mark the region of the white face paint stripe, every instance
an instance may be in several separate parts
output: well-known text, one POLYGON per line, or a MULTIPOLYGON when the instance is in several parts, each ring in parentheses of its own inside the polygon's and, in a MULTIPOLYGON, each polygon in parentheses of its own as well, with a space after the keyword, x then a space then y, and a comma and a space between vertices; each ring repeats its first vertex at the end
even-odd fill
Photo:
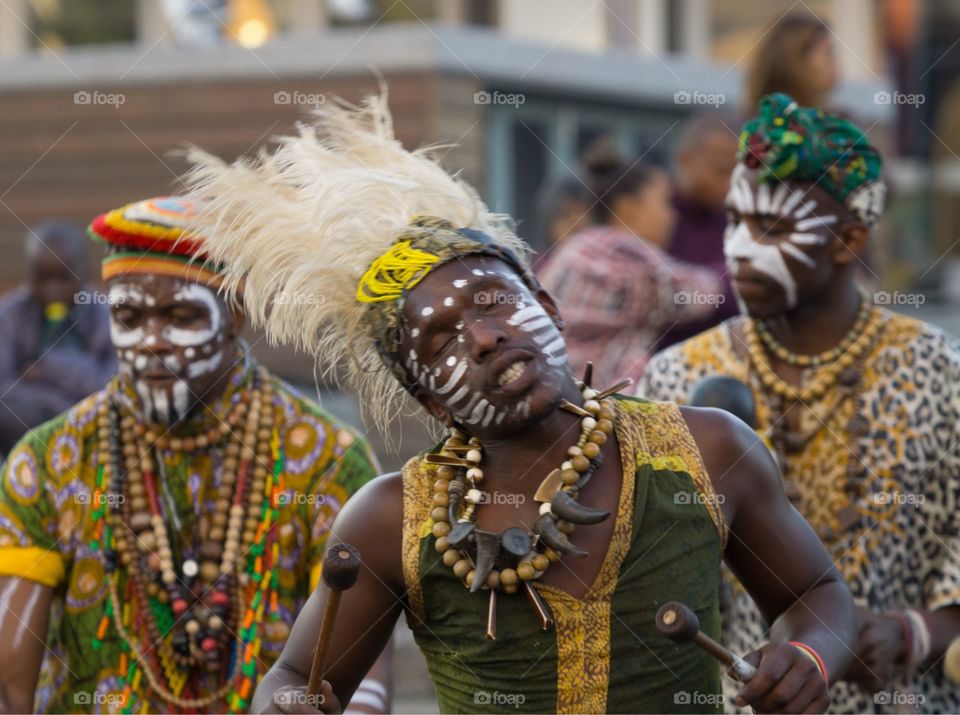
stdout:
POLYGON ((467 368, 467 361, 461 360, 448 380, 445 384, 436 390, 437 394, 442 395, 454 389, 459 383, 467 368))
POLYGON ((219 366, 222 361, 223 353, 218 351, 209 358, 195 361, 188 365, 186 371, 189 378, 195 378, 201 375, 209 373, 213 371, 219 366))
MULTIPOLYGON (((724 251, 728 264, 732 268, 738 260, 747 260, 755 270, 765 274, 783 287, 789 307, 794 307, 796 299, 796 284, 780 249, 776 246, 762 244, 754 241, 745 222, 741 222, 735 226, 728 226, 724 238, 724 251)), ((784 242, 783 246, 790 246, 784 242)))
POLYGON ((797 219, 801 219, 811 212, 815 208, 817 204, 816 200, 812 199, 808 201, 801 207, 794 212, 793 218, 797 219))
POLYGON ((490 403, 485 399, 481 399, 476 405, 470 413, 470 415, 465 421, 471 424, 477 424, 481 419, 484 412, 490 403))
POLYGON ((830 225, 836 223, 837 217, 834 215, 827 215, 823 216, 815 216, 799 221, 795 225, 795 230, 799 232, 803 232, 813 228, 830 225))
POLYGON ((534 317, 538 317, 544 313, 542 306, 538 304, 532 305, 516 311, 507 321, 509 325, 516 326, 534 317))
POLYGON ((469 386, 463 386, 449 399, 448 403, 447 403, 449 407, 453 407, 457 403, 463 399, 469 392, 469 386))
POLYGON ((786 184, 781 183, 778 186, 771 199, 769 208, 770 212, 775 214, 780 212, 784 199, 789 189, 786 184))
POLYGON ((493 419, 496 413, 496 408, 492 405, 490 405, 481 423, 481 427, 487 427, 493 419))
POLYGON ((543 316, 530 320, 520 325, 520 328, 528 332, 533 332, 549 325, 553 325, 553 321, 548 314, 543 316))
POLYGON ((795 246, 788 243, 782 243, 778 246, 783 252, 791 256, 805 265, 811 268, 815 267, 816 263, 814 260, 800 249, 795 246))
POLYGON ((803 245, 821 245, 827 242, 827 237, 818 234, 808 233, 793 233, 788 237, 791 242, 803 245))
POLYGON ((790 215, 796 205, 804 198, 804 194, 798 190, 793 190, 790 196, 783 205, 780 210, 781 215, 790 215))
POLYGON ((184 381, 179 380, 174 383, 172 390, 173 394, 173 402, 176 418, 180 419, 186 416, 189 406, 188 402, 189 398, 189 393, 187 385, 184 381))
POLYGON ((771 214, 770 205, 770 199, 769 184, 765 183, 760 183, 757 189, 757 213, 763 215, 771 214))
POLYGON ((563 348, 565 344, 563 339, 560 335, 556 339, 545 347, 544 350, 549 353, 556 353, 563 348))

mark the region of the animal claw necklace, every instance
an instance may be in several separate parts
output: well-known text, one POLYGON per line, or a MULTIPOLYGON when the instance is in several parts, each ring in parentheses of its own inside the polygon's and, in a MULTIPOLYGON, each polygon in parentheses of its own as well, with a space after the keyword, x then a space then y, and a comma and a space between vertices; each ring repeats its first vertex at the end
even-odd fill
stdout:
POLYGON ((615 406, 610 396, 630 385, 632 381, 626 380, 600 392, 590 387, 592 366, 588 363, 582 382, 578 382, 583 400, 582 407, 564 400, 559 407, 580 417, 580 431, 576 443, 567 449, 567 459, 544 478, 533 497, 539 505, 539 515, 531 528, 510 527, 499 533, 477 529, 477 510, 484 500, 481 441, 458 429, 453 429, 438 453, 425 455, 424 462, 438 466, 431 511, 436 548, 445 563, 472 593, 486 588, 490 593, 485 638, 496 639, 497 591, 514 594, 522 588, 543 629, 548 630, 554 622, 549 607, 531 583, 542 576, 550 564, 565 555, 583 559, 588 553, 574 545, 568 538, 577 524, 595 524, 608 519, 610 512, 578 504, 577 497, 602 462, 602 450, 614 428, 615 406))

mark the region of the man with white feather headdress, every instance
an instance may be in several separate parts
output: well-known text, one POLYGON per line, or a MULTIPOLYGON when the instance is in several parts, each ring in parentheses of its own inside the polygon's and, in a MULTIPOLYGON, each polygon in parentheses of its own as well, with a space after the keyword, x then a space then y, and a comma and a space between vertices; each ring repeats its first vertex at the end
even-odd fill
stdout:
POLYGON ((403 611, 428 664, 442 711, 599 712, 700 710, 720 705, 720 665, 691 645, 677 645, 654 630, 654 614, 665 601, 680 600, 697 613, 703 631, 718 636, 718 563, 724 556, 778 627, 772 640, 745 657, 759 672, 737 697, 761 712, 823 712, 828 705, 827 680, 846 667, 854 637, 852 599, 811 530, 781 491, 776 467, 751 430, 719 412, 621 396, 622 387, 592 386, 589 371, 578 381, 568 369, 559 310, 527 268, 528 249, 506 217, 491 213, 470 186, 446 173, 425 151, 408 152, 395 140, 384 96, 356 108, 328 101, 296 136, 282 138, 276 152, 230 165, 197 150, 189 180, 193 196, 205 203, 198 222, 213 258, 226 264, 228 294, 242 284, 247 313, 273 340, 305 349, 326 369, 343 366, 342 379, 381 426, 412 400, 448 432, 443 443, 365 486, 336 519, 333 535, 358 547, 364 558, 358 581, 341 604, 322 701, 296 695, 306 682, 326 594, 322 588, 308 602, 280 659, 256 690, 254 711, 312 712, 311 701, 331 713, 348 700, 403 611), (323 296, 317 301, 279 300, 298 293, 323 296))

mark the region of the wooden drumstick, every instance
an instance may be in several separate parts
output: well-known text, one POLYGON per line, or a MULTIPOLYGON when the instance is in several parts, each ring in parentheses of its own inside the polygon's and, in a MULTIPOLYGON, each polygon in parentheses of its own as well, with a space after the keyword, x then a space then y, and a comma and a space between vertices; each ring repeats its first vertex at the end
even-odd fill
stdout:
POLYGON ((332 633, 342 592, 352 587, 356 582, 361 561, 359 551, 350 544, 340 543, 327 548, 322 565, 322 580, 329 590, 323 613, 320 631, 308 683, 307 693, 312 696, 319 695, 321 684, 327 674, 324 672, 326 656, 332 640, 332 633))
POLYGON ((672 601, 664 604, 658 611, 655 620, 657 631, 678 643, 684 643, 692 641, 726 666, 733 677, 741 682, 748 682, 756 673, 756 668, 701 631, 698 616, 688 607, 680 602, 672 601))

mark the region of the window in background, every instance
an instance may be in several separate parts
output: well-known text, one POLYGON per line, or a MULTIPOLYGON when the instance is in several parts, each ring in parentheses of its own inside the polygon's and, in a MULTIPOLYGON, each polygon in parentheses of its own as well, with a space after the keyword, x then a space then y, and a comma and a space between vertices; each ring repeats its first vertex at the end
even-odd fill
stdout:
POLYGON ((33 49, 54 49, 74 45, 133 42, 136 36, 136 10, 134 2, 118 2, 114 0, 30 0, 27 23, 30 27, 29 40, 33 49))

